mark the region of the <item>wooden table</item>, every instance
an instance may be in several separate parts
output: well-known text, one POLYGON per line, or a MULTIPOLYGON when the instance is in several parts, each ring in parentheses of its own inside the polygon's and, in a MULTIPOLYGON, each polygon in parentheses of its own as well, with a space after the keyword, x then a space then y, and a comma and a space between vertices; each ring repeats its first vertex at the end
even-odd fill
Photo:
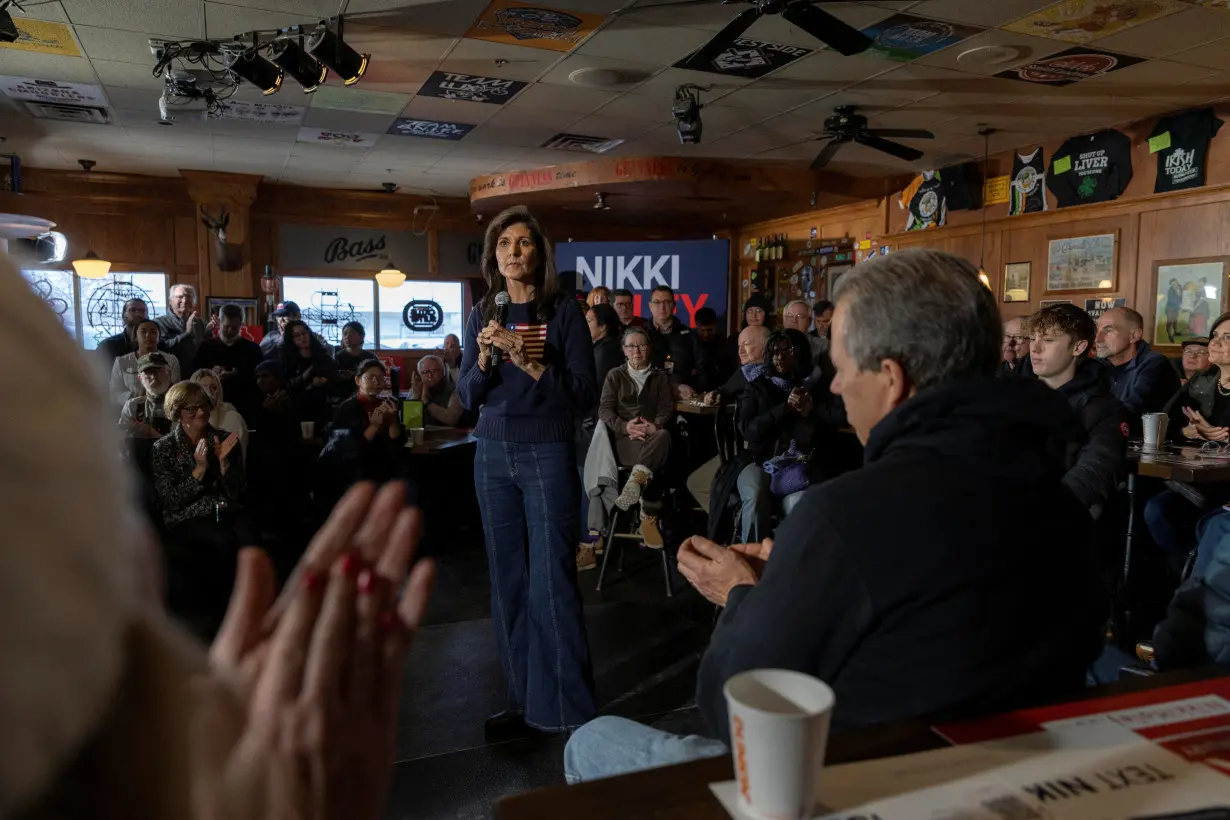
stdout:
MULTIPOLYGON (((495 805, 495 820, 552 820, 556 818, 584 818, 588 820, 729 820, 729 815, 709 790, 709 784, 733 778, 731 757, 724 756, 566 787, 544 789, 502 799, 495 805)), ((936 749, 948 745, 923 721, 913 721, 876 728, 838 733, 831 738, 826 755, 827 763, 838 764, 936 749)), ((1070 701, 1110 696, 1230 675, 1230 668, 1214 667, 1131 679, 1107 686, 1090 688, 1070 701)))
POLYGON ((463 428, 424 428, 422 442, 413 444, 413 431, 407 431, 407 442, 406 447, 413 455, 435 455, 453 448, 473 443, 477 441, 471 430, 463 428))
POLYGON ((1139 450, 1134 443, 1129 446, 1128 457, 1135 467, 1135 474, 1190 484, 1230 482, 1230 455, 1204 453, 1199 446, 1169 446, 1162 452, 1155 453, 1139 450))

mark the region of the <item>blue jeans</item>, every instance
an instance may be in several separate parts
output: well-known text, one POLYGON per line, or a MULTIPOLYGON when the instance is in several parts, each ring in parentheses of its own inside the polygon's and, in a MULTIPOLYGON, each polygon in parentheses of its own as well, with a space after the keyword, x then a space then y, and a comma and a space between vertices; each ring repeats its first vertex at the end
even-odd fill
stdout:
POLYGON ((1172 555, 1188 553, 1196 544, 1195 528, 1200 519, 1208 511, 1200 509, 1183 496, 1169 489, 1164 489, 1146 502, 1143 513, 1147 527, 1155 543, 1162 549, 1172 555))
POLYGON ((654 768, 729 754, 729 749, 719 741, 694 735, 684 736, 671 734, 620 717, 602 716, 580 727, 569 740, 564 751, 565 780, 572 784, 654 768))
POLYGON ((596 714, 592 675, 583 617, 583 602, 576 584, 575 550, 578 531, 579 490, 574 442, 526 444, 478 439, 476 452, 475 483, 481 512, 492 587, 492 613, 501 664, 507 684, 507 709, 524 714, 527 724, 545 731, 560 731, 583 724, 596 714))

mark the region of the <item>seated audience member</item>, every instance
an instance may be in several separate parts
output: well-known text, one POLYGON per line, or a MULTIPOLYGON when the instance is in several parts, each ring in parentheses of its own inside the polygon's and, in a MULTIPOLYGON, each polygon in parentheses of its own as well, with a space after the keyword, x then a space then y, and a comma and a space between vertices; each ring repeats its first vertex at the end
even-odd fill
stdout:
POLYGON ((226 304, 219 310, 219 323, 217 337, 208 338, 199 345, 193 370, 210 369, 218 376, 227 395, 240 414, 250 413, 259 399, 253 371, 263 358, 259 345, 242 335, 244 318, 243 310, 238 305, 226 304))
POLYGON ((610 304, 610 291, 607 287, 599 285, 593 288, 586 297, 586 306, 591 307, 601 304, 610 304))
POLYGON ((1016 377, 1031 374, 1032 370, 1029 366, 1029 360, 1030 336, 1025 333, 1023 326, 1025 319, 1021 317, 1013 317, 1003 322, 1003 342, 1001 350, 1001 363, 999 373, 1000 377, 1016 377))
POLYGON ((674 315, 676 301, 671 287, 662 285, 652 289, 650 307, 653 320, 648 328, 651 345, 651 360, 655 367, 666 371, 678 397, 685 400, 693 397, 696 393, 691 384, 695 377, 694 341, 692 331, 674 315))
MULTIPOLYGON (((387 481, 400 475, 406 439, 399 415, 399 406, 387 394, 387 375, 383 366, 378 360, 361 361, 355 380, 357 392, 337 408, 333 421, 333 430, 348 430, 352 441, 357 447, 359 480, 387 481)), ((436 368, 442 371, 442 365, 437 361, 436 368)))
POLYGON ((1198 337, 1182 341, 1182 363, 1183 375, 1181 380, 1184 385, 1195 376, 1210 367, 1209 356, 1209 339, 1205 337, 1198 337))
POLYGON ((459 370, 463 352, 461 346, 460 340, 456 334, 447 334, 442 343, 441 356, 447 368, 447 377, 455 386, 458 382, 459 370))
POLYGON ((750 327, 764 327, 772 331, 772 323, 767 301, 761 296, 757 294, 746 300, 742 308, 740 330, 750 327))
POLYGON ((1157 625, 1153 633, 1154 663, 1160 672, 1230 663, 1230 511, 1216 510, 1199 523, 1198 545, 1190 576, 1179 586, 1170 603, 1166 618, 1157 625))
POLYGON ((1064 483, 1084 506, 1096 515, 1117 490, 1127 473, 1127 452, 1128 413, 1111 393, 1108 366, 1100 360, 1088 358, 1087 352, 1093 345, 1097 331, 1093 319, 1084 311, 1074 305, 1057 305, 1040 310, 1027 320, 1027 332, 1032 339, 1030 353, 1034 373, 1044 383, 1065 397, 1083 427, 1086 439, 1080 444, 1074 443, 1070 467, 1064 477, 1064 483))
POLYGON ((131 438, 157 439, 169 432, 173 424, 164 410, 165 397, 172 384, 169 354, 154 352, 143 355, 137 362, 137 369, 144 393, 126 401, 120 415, 120 425, 131 438))
POLYGON ((590 331, 596 365, 597 383, 603 386, 607 373, 623 364, 624 357, 621 345, 621 340, 624 328, 613 308, 609 304, 601 303, 590 308, 585 315, 590 331))
MULTIPOLYGON (((145 392, 137 370, 137 361, 146 354, 159 352, 159 327, 155 321, 146 319, 138 322, 132 328, 135 341, 135 351, 117 357, 112 366, 109 391, 113 402, 116 406, 121 406, 130 399, 141 395, 145 392)), ((174 354, 161 352, 170 370, 170 380, 172 384, 180 381, 180 362, 174 354)))
POLYGON ((819 300, 812 306, 813 325, 810 335, 823 339, 827 343, 830 339, 830 330, 834 309, 833 302, 826 300, 819 300))
POLYGON ((263 355, 267 358, 279 358, 283 344, 284 329, 290 321, 301 321, 301 311, 296 302, 288 300, 277 304, 272 314, 275 320, 276 328, 268 331, 261 341, 260 346, 263 355))
POLYGON ((920 717, 947 719, 1006 710, 1083 691, 1086 669, 1100 649, 1101 614, 1088 513, 1064 487, 1056 433, 1072 426, 1072 413, 1062 396, 1034 380, 997 380, 1002 328, 995 299, 966 259, 937 251, 909 249, 862 263, 842 276, 836 289, 831 353, 837 372, 832 391, 843 398, 850 422, 866 446, 866 466, 810 488, 770 542, 722 547, 694 536, 679 551, 680 572, 709 600, 725 607, 699 669, 696 701, 715 739, 681 738, 616 717, 601 717, 573 733, 565 751, 565 774, 571 783, 728 752, 729 720, 722 687, 734 674, 755 668, 800 670, 826 681, 837 694, 831 724, 836 731, 920 717), (1002 504, 1003 486, 1013 486, 1013 504, 1002 504))
POLYGON ((378 358, 374 351, 364 349, 365 337, 365 328, 359 321, 350 321, 343 326, 341 338, 342 344, 333 356, 338 369, 337 376, 339 380, 349 381, 357 378, 360 363, 378 358))
POLYGON ((705 306, 695 311, 694 348, 695 374, 693 387, 702 394, 715 390, 723 384, 734 368, 734 359, 729 356, 729 344, 718 329, 718 316, 712 308, 705 306))
POLYGON ((294 401, 302 421, 314 421, 320 429, 333 417, 329 405, 329 397, 338 386, 337 366, 331 354, 303 322, 292 320, 284 326, 284 339, 280 357, 286 379, 286 388, 294 401))
POLYGON ((249 436, 249 430, 245 420, 233 404, 225 401, 222 381, 215 371, 207 369, 201 369, 192 374, 191 380, 204 388, 210 400, 211 408, 209 423, 211 427, 226 434, 233 433, 238 434, 241 455, 246 456, 249 436))
POLYGON ((620 509, 627 510, 639 502, 644 488, 667 463, 670 452, 670 434, 664 427, 673 414, 673 399, 667 374, 651 363, 651 344, 648 332, 641 328, 627 328, 624 333, 622 345, 627 360, 625 364, 610 371, 604 381, 599 408, 599 419, 612 433, 616 458, 621 466, 632 466, 632 472, 615 503, 620 509))
MULTIPOLYGON (((1169 414, 1168 437, 1177 442, 1215 442, 1223 445, 1230 441, 1230 312, 1215 319, 1209 335, 1208 354, 1209 367, 1188 380, 1164 409, 1169 414)), ((1209 484, 1201 486, 1201 493, 1209 506, 1198 507, 1182 494, 1170 489, 1164 489, 1145 503, 1144 516, 1151 535, 1158 546, 1172 555, 1177 564, 1195 545, 1195 527, 1199 519, 1211 509, 1230 500, 1230 489, 1220 484, 1209 484)))
POLYGON ((630 290, 620 288, 612 292, 612 304, 622 324, 626 327, 646 327, 647 323, 644 318, 634 313, 634 297, 630 290))
POLYGON ((132 352, 136 349, 134 331, 136 324, 148 318, 148 309, 147 304, 142 298, 132 298, 125 301, 122 312, 123 330, 101 341, 97 347, 97 352, 109 366, 120 356, 132 352))
POLYGON ((1096 348, 1098 357, 1104 359, 1111 365, 1112 391, 1131 414, 1130 426, 1135 435, 1140 435, 1142 414, 1161 411, 1180 388, 1179 376, 1164 355, 1152 349, 1143 339, 1143 319, 1139 313, 1127 307, 1119 307, 1106 311, 1097 321, 1098 332, 1096 348))
MULTIPOLYGON (((782 314, 782 328, 787 329, 794 329, 806 335, 812 324, 812 312, 807 303, 801 300, 794 300, 786 305, 782 314)), ((808 336, 810 350, 809 363, 814 365, 822 354, 826 353, 828 348, 827 339, 819 336, 808 336)))
POLYGON ((456 388, 456 384, 446 377, 446 367, 442 358, 435 355, 428 355, 421 358, 414 373, 408 399, 424 402, 424 423, 440 426, 452 427, 457 425, 464 412, 456 388))
POLYGON ((207 322, 200 317, 198 310, 197 292, 193 286, 181 283, 172 286, 169 291, 168 311, 155 320, 159 325, 162 349, 175 355, 186 367, 191 366, 199 346, 217 328, 217 318, 211 317, 207 322))
MULTIPOLYGON (((763 468, 764 463, 785 452, 794 444, 797 451, 812 456, 806 464, 809 483, 817 483, 825 478, 823 445, 828 437, 822 427, 840 428, 845 422, 840 400, 833 398, 824 382, 811 383, 810 345, 804 332, 792 329, 772 333, 765 347, 764 368, 748 385, 739 403, 738 430, 746 441, 751 461, 739 474, 737 485, 741 501, 741 530, 744 543, 757 542, 770 536, 774 503, 770 477, 763 468)), ((788 515, 804 494, 801 489, 782 497, 783 514, 788 515)))

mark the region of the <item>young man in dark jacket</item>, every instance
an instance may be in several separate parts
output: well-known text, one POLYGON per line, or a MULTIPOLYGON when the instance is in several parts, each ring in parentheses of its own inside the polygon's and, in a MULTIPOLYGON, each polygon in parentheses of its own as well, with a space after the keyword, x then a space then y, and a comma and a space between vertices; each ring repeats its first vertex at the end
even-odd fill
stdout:
POLYGON ((1101 612, 1088 513, 1062 485, 1064 436, 1074 423, 1066 400, 1035 380, 997 379, 1002 331, 996 300, 966 259, 935 251, 910 249, 863 263, 844 275, 838 284, 832 336, 833 392, 842 396, 849 420, 866 446, 864 467, 810 488, 770 542, 725 548, 696 537, 680 547, 680 572, 707 598, 726 607, 699 669, 696 700, 714 739, 679 738, 618 718, 605 716, 577 730, 565 750, 565 773, 572 782, 726 752, 730 725, 722 689, 733 674, 769 667, 801 671, 826 681, 836 694, 832 723, 835 731, 913 718, 958 718, 1081 693, 1087 667, 1099 652, 1101 612), (1013 487, 1011 505, 1002 500, 1005 486, 1013 487))
POLYGON ((677 396, 683 399, 690 399, 697 393, 692 384, 695 380, 695 358, 694 335, 688 327, 675 316, 675 299, 673 291, 669 286, 662 285, 655 288, 651 294, 650 307, 653 320, 648 328, 651 346, 651 364, 667 371, 677 396))
POLYGON ((1064 483, 1084 506, 1096 515, 1117 490, 1127 473, 1128 412, 1112 393, 1109 369, 1102 361, 1088 358, 1087 353, 1092 346, 1097 332, 1093 319, 1084 311, 1073 305, 1059 305, 1041 309, 1027 320, 1027 330, 1031 337, 1030 356, 1034 372, 1041 381, 1064 396, 1080 421, 1085 434, 1085 440, 1074 445, 1064 483))

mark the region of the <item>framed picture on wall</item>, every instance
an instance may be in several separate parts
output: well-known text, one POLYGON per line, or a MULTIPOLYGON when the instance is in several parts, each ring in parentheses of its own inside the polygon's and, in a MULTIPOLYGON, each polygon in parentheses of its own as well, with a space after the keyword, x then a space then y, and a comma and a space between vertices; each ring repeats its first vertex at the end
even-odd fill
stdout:
POLYGON ((1072 304, 1072 301, 1068 299, 1057 299, 1053 300, 1041 300, 1039 304, 1041 309, 1042 309, 1056 305, 1065 304, 1072 304))
POLYGON ((1091 236, 1073 237, 1050 240, 1048 247, 1047 293, 1062 292, 1114 291, 1116 283, 1117 257, 1117 233, 1109 233, 1091 236))
POLYGON ((1224 311, 1227 272, 1230 257, 1207 257, 1193 259, 1163 260, 1154 262, 1154 276, 1156 295, 1153 341, 1155 345, 1178 345, 1189 338, 1208 337, 1211 320, 1224 311))
POLYGON ((1003 293, 1002 298, 1004 303, 1017 302, 1030 302, 1030 285, 1031 263, 1024 262, 1022 263, 1009 263, 1004 265, 1003 293))

